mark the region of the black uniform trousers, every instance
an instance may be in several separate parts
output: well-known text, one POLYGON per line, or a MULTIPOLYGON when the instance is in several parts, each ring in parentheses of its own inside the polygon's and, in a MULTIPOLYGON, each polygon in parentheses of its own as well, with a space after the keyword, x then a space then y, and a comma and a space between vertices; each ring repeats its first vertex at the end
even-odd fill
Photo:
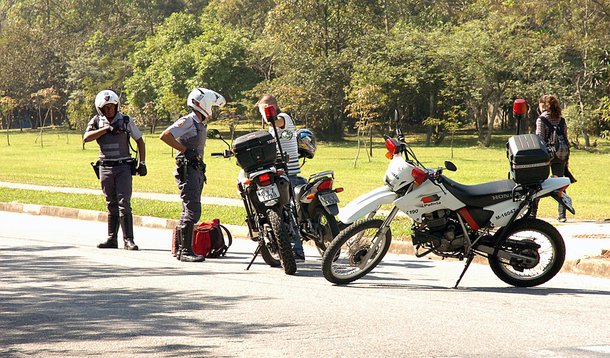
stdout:
POLYGON ((123 216, 130 215, 132 211, 130 202, 132 194, 132 181, 131 168, 129 163, 119 165, 110 167, 108 166, 100 166, 100 178, 102 189, 106 199, 107 208, 109 212, 109 215, 123 216))
POLYGON ((188 223, 196 224, 200 219, 202 210, 201 207, 201 195, 204 184, 204 175, 201 169, 189 165, 188 164, 185 178, 182 181, 178 172, 179 168, 177 168, 175 173, 174 173, 177 185, 180 191, 180 195, 182 202, 182 211, 180 219, 180 226, 183 227, 188 223))

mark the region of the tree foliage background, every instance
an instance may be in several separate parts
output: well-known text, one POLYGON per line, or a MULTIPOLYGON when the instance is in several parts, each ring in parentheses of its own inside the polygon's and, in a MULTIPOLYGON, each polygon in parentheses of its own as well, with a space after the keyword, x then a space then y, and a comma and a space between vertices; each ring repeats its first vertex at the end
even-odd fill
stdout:
POLYGON ((225 115, 239 120, 257 117, 254 104, 258 96, 269 91, 277 95, 283 110, 290 112, 300 125, 312 128, 320 138, 333 140, 366 128, 386 131, 395 124, 427 132, 429 144, 440 144, 448 131, 454 131, 457 124, 475 127, 482 145, 490 145, 494 131, 514 127, 510 109, 513 99, 523 97, 532 105, 528 116, 530 128, 536 116, 535 105, 540 94, 557 94, 564 108, 574 141, 589 147, 591 135, 602 135, 609 130, 610 84, 610 0, 559 0, 551 3, 535 0, 430 0, 130 0, 103 2, 92 0, 3 0, 0 4, 0 97, 12 98, 11 107, 2 111, 2 127, 42 126, 62 123, 80 131, 93 113, 93 99, 97 92, 108 87, 120 94, 131 115, 154 131, 156 124, 170 122, 186 111, 185 98, 192 87, 201 86, 219 90, 229 101, 225 115), (41 101, 38 95, 44 90, 54 94, 53 101, 41 101), (50 113, 46 121, 40 121, 41 112, 50 113))

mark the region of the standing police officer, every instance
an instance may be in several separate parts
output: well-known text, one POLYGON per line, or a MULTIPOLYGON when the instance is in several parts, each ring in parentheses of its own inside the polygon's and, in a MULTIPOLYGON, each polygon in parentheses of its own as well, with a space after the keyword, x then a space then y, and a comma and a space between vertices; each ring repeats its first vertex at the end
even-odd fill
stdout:
POLYGON ((119 112, 119 96, 111 90, 104 90, 97 94, 95 101, 95 107, 98 114, 89 121, 83 137, 84 143, 96 140, 100 147, 99 158, 99 176, 109 212, 108 219, 108 237, 105 242, 98 244, 98 248, 118 248, 117 240, 119 223, 123 233, 124 248, 128 250, 138 250, 138 246, 134 243, 133 228, 133 219, 130 201, 132 193, 132 167, 140 176, 145 176, 147 172, 145 161, 146 154, 141 132, 131 119, 119 112), (139 166, 135 169, 136 164, 130 153, 130 137, 136 141, 140 160, 139 166))
POLYGON ((188 115, 180 118, 166 129, 160 136, 161 140, 178 151, 176 158, 176 169, 174 173, 182 201, 182 211, 177 232, 180 247, 177 251, 177 257, 180 261, 189 262, 200 262, 206 259, 202 256, 196 255, 192 249, 192 242, 194 230, 194 226, 201 217, 201 195, 205 178, 205 165, 202 161, 207 133, 207 120, 212 116, 212 106, 223 106, 226 102, 223 96, 214 91, 203 88, 196 88, 188 95, 187 104, 193 111, 188 115))

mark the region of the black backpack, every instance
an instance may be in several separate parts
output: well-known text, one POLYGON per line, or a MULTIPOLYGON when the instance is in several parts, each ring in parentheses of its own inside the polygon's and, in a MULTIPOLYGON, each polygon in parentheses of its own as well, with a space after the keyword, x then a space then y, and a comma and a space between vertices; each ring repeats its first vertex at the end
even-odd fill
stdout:
POLYGON ((545 140, 551 159, 557 159, 564 162, 568 160, 570 152, 569 144, 568 139, 565 135, 565 129, 566 123, 564 118, 562 117, 557 125, 553 125, 546 116, 541 116, 540 118, 545 125, 547 126, 548 130, 547 138, 545 140))

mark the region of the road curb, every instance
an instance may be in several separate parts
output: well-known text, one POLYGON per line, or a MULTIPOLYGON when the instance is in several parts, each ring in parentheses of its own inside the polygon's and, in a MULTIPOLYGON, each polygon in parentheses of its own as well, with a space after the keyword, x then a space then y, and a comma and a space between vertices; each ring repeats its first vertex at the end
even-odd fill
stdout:
MULTIPOLYGON (((34 204, 24 204, 16 202, 0 202, 0 211, 23 213, 34 215, 54 216, 81 220, 107 222, 107 213, 98 211, 42 205, 34 204)), ((566 260, 562 268, 561 272, 578 274, 597 277, 610 278, 610 260, 600 259, 592 257, 586 257, 578 259, 566 260)), ((160 229, 172 229, 178 225, 178 220, 146 216, 134 215, 134 225, 144 227, 160 229)), ((388 252, 395 254, 415 255, 415 251, 410 241, 393 241, 388 252)), ((223 224, 229 229, 235 238, 247 238, 248 234, 248 230, 246 226, 223 224)), ((475 257, 474 263, 487 264, 487 259, 482 257, 475 257)), ((439 257, 429 256, 430 259, 442 259, 439 257)))

